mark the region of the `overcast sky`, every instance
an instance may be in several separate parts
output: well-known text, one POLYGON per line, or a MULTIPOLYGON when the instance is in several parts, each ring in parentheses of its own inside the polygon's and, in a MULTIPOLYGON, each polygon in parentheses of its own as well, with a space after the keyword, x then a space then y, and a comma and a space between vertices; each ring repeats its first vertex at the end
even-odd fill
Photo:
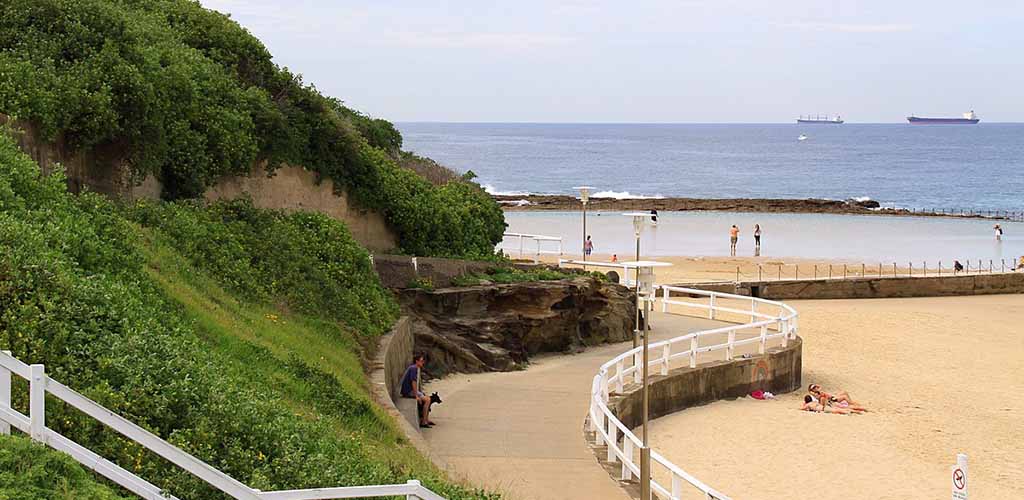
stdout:
POLYGON ((901 122, 907 114, 946 116, 974 109, 984 121, 1024 121, 1024 1, 1020 0, 798 0, 591 1, 561 0, 474 1, 202 0, 203 5, 229 14, 265 42, 278 63, 304 75, 307 82, 365 112, 394 121, 579 122, 789 122, 801 113, 839 113, 850 122, 901 122))

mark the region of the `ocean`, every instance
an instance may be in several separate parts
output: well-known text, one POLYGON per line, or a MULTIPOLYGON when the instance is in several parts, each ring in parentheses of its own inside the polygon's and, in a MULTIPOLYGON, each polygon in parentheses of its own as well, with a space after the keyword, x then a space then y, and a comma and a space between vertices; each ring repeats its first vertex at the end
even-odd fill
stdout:
POLYGON ((503 124, 481 123, 397 123, 405 139, 405 148, 438 161, 461 172, 472 170, 480 183, 494 193, 539 193, 572 194, 574 186, 591 185, 604 196, 625 197, 673 196, 707 198, 869 198, 891 207, 1021 211, 1024 207, 1024 124, 982 124, 974 125, 845 124, 841 125, 758 124, 503 124), (801 133, 809 138, 799 142, 801 133))
MULTIPOLYGON (((891 207, 1021 211, 1024 207, 1024 124, 982 124, 971 126, 912 126, 908 124, 776 125, 511 124, 399 123, 406 148, 461 171, 472 170, 491 192, 574 194, 573 186, 591 185, 603 196, 636 197, 869 198, 891 207)), ((642 245, 643 255, 728 255, 728 227, 735 223, 742 229, 738 255, 753 256, 752 225, 761 224, 764 234, 761 257, 827 258, 900 264, 959 260, 1008 261, 1024 253, 1024 223, 1001 222, 1006 232, 1001 242, 994 239, 991 220, 941 218, 807 214, 759 214, 716 212, 662 212, 658 227, 645 230, 642 245)), ((581 243, 581 216, 571 212, 506 212, 507 231, 561 236, 567 253, 576 253, 581 243)), ((588 224, 597 252, 630 255, 634 244, 630 219, 607 211, 589 214, 588 224)))

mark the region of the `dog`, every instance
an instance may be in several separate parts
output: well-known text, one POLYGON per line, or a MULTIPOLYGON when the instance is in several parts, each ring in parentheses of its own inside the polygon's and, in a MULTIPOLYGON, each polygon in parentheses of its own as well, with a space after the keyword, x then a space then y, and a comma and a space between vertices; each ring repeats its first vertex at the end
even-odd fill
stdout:
MULTIPOLYGON (((430 399, 427 407, 428 413, 433 404, 439 404, 443 402, 441 398, 436 391, 430 395, 430 399)), ((417 405, 418 415, 421 422, 423 418, 423 405, 417 405)))

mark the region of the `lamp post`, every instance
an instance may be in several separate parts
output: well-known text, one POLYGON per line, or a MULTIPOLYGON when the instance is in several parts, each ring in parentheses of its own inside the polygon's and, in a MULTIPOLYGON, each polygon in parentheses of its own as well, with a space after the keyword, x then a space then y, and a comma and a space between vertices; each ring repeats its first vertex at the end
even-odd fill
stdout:
POLYGON ((651 480, 650 455, 650 448, 648 439, 649 417, 649 395, 648 388, 649 366, 649 342, 650 324, 649 320, 650 310, 649 306, 654 297, 654 267, 669 266, 668 262, 638 261, 625 265, 636 268, 637 281, 638 315, 642 300, 645 321, 642 348, 642 443, 640 450, 640 472, 641 500, 651 500, 651 493, 650 484, 651 480))
POLYGON ((585 262, 587 259, 586 247, 587 241, 586 239, 587 235, 586 224, 587 206, 591 190, 596 189, 589 186, 579 186, 572 188, 580 191, 580 199, 582 203, 582 258, 585 262))
MULTIPOLYGON (((640 262, 640 239, 646 220, 650 217, 649 213, 632 212, 621 214, 632 218, 635 240, 635 246, 636 250, 635 261, 640 262)), ((640 267, 637 265, 634 284, 637 298, 637 309, 635 319, 635 326, 633 344, 634 349, 638 346, 640 334, 640 267)))

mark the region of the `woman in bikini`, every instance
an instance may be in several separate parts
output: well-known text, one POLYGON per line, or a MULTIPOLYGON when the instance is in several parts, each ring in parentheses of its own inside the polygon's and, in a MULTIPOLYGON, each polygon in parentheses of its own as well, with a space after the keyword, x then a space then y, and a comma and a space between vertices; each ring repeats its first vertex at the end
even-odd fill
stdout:
POLYGON ((812 395, 806 395, 800 410, 804 411, 847 415, 855 413, 859 413, 859 411, 851 409, 830 406, 817 402, 812 395))
POLYGON ((822 405, 833 406, 844 408, 848 408, 855 411, 866 411, 868 410, 852 400, 846 391, 841 391, 834 394, 827 393, 821 389, 820 385, 811 383, 808 388, 809 392, 817 398, 822 405))

